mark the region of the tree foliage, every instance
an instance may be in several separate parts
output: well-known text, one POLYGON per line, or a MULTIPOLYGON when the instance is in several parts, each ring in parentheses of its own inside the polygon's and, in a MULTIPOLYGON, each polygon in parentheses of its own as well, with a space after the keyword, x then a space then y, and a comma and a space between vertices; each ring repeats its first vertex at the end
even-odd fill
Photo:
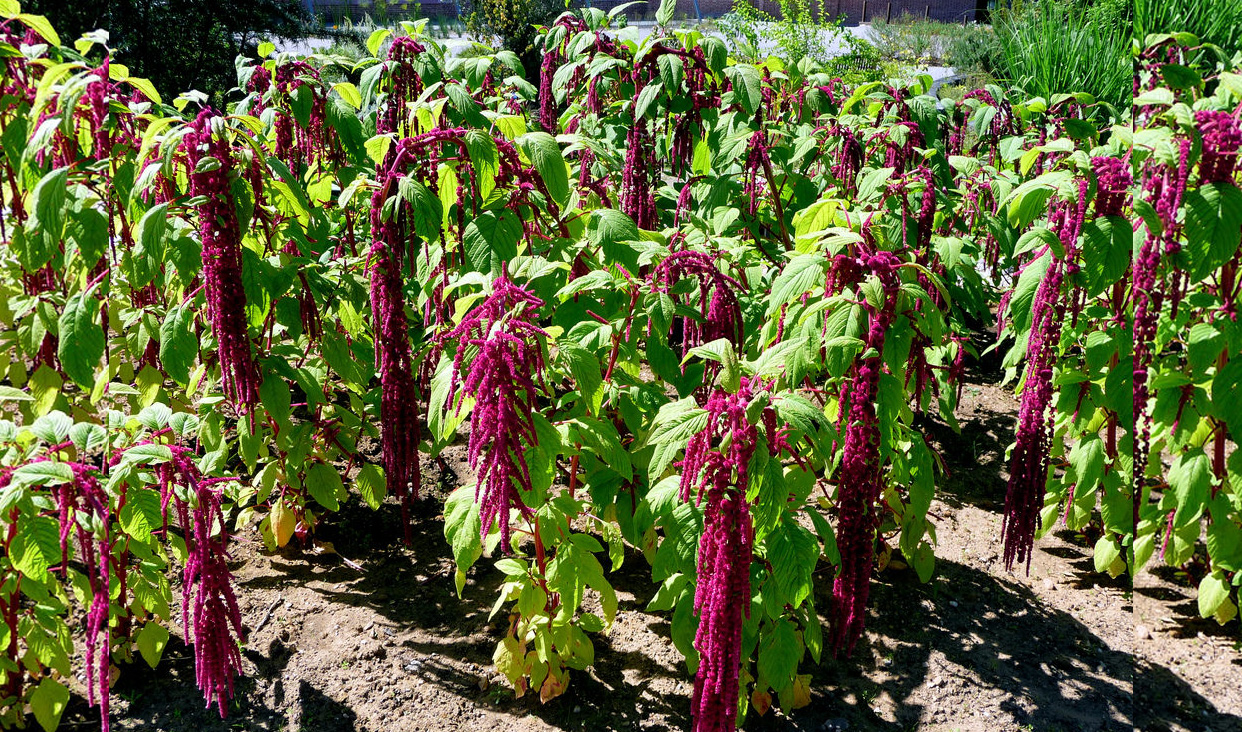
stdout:
POLYGON ((116 62, 125 64, 134 74, 149 79, 164 96, 170 97, 192 88, 204 92, 219 102, 237 82, 233 59, 242 54, 254 54, 258 36, 266 34, 294 37, 304 35, 307 19, 301 0, 29 0, 24 5, 28 11, 46 16, 68 42, 96 29, 106 29, 116 62))

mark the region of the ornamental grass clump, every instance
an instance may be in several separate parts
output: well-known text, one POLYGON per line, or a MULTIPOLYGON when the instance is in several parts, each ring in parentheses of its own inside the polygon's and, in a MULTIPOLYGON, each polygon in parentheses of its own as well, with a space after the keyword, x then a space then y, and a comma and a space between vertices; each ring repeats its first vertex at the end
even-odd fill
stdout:
POLYGON ((233 154, 226 137, 213 131, 219 117, 212 110, 203 110, 192 123, 181 144, 187 156, 191 196, 201 201, 197 208, 202 249, 204 291, 207 302, 207 316, 217 341, 225 395, 241 412, 251 412, 258 403, 258 371, 251 352, 242 275, 241 231, 230 179, 234 169, 233 154))
POLYGON ((510 510, 526 515, 531 513, 521 497, 533 489, 525 452, 538 444, 533 415, 538 409, 538 380, 542 380, 544 361, 540 340, 548 335, 534 323, 543 301, 502 275, 494 284, 492 294, 471 309, 459 325, 444 338, 456 344, 451 392, 457 395, 459 411, 467 395, 474 399, 467 453, 469 464, 477 474, 476 495, 484 537, 498 521, 502 547, 508 552, 511 537, 510 510))

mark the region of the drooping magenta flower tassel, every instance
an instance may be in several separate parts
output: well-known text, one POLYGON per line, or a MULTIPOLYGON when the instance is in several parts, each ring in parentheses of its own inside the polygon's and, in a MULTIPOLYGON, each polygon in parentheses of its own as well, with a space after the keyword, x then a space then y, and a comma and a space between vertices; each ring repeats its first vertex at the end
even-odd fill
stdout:
POLYGON ((381 402, 380 406, 382 461, 388 488, 401 504, 404 538, 407 545, 413 542, 410 509, 421 488, 421 469, 418 448, 420 429, 417 388, 413 373, 412 351, 406 314, 402 272, 402 244, 399 225, 396 220, 383 221, 380 214, 386 193, 385 185, 375 195, 372 205, 371 219, 375 240, 371 250, 370 293, 375 329, 375 346, 381 385, 381 402))
POLYGON ((204 291, 206 295, 208 318, 217 341, 225 395, 243 412, 251 412, 258 403, 258 371, 251 352, 247 318, 244 311, 246 301, 242 279, 241 231, 230 179, 234 166, 232 150, 225 136, 213 132, 213 121, 220 118, 210 110, 204 110, 190 125, 191 131, 183 138, 182 147, 187 153, 191 196, 202 200, 197 209, 202 248, 204 291), (212 158, 216 164, 199 165, 206 158, 212 158))
POLYGON ((514 509, 526 516, 530 512, 520 494, 533 490, 525 452, 538 444, 533 415, 537 408, 537 380, 542 378, 544 362, 539 339, 548 335, 533 322, 543 301, 503 276, 494 285, 493 293, 474 307, 445 339, 457 343, 451 391, 474 397, 467 453, 469 464, 477 473, 476 495, 484 537, 498 521, 503 551, 508 551, 511 535, 509 512, 514 509), (475 351, 467 367, 466 358, 469 349, 475 351))
POLYGON ((875 406, 883 365, 884 338, 894 319, 900 284, 897 274, 898 258, 890 252, 880 251, 859 256, 861 268, 877 275, 884 292, 884 300, 878 307, 870 303, 863 304, 870 321, 864 353, 873 354, 858 361, 848 392, 848 415, 838 490, 838 511, 837 542, 842 566, 833 587, 834 605, 832 640, 835 654, 848 655, 863 632, 878 522, 876 504, 882 493, 880 450, 880 434, 875 406))

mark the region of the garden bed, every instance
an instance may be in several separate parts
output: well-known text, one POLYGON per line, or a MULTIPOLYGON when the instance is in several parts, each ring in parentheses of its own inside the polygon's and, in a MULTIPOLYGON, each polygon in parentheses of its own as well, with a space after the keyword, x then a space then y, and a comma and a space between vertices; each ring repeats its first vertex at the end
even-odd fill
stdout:
MULTIPOLYGON (((1191 588, 1171 575, 1139 575, 1133 608, 1125 583, 1094 572, 1089 546, 1066 531, 1039 540, 1029 573, 1004 571, 999 542, 1005 484, 1003 452, 1012 439, 1016 403, 1007 391, 977 378, 964 387, 960 436, 941 426, 928 427, 951 473, 931 510, 939 539, 936 579, 921 585, 912 570, 888 567, 874 584, 866 634, 851 660, 807 666, 813 676, 811 704, 788 717, 776 711, 747 717, 746 730, 947 730, 994 732, 1013 730, 1232 730, 1242 723, 1237 619, 1223 627, 1197 617, 1191 588)), ((643 610, 654 592, 648 563, 633 550, 613 579, 622 603, 612 633, 598 639, 594 667, 574 675, 567 693, 543 705, 534 694, 518 699, 492 667, 492 654, 506 616, 488 617, 502 574, 485 561, 477 565, 460 601, 454 594, 452 556, 443 540, 439 496, 421 503, 414 548, 401 548, 398 507, 389 504, 376 514, 357 504, 324 523, 319 550, 267 554, 254 531, 236 546, 235 564, 244 619, 251 631, 239 693, 227 721, 203 707, 188 646, 174 639, 157 671, 139 661, 123 671, 114 689, 114 729, 207 732, 214 730, 395 731, 438 730, 688 730, 692 681, 670 639, 668 615, 643 610)), ((428 481, 440 494, 472 479, 459 451, 450 451, 428 481)), ((75 728, 92 728, 99 716, 78 697, 65 718, 75 728)), ((816 600, 821 612, 830 602, 825 581, 816 600)))

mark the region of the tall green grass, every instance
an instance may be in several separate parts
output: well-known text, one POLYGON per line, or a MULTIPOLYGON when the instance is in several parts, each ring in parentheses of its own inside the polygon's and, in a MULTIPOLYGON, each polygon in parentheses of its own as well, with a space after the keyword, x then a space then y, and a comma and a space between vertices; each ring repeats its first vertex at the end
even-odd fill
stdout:
POLYGON ((1237 0, 1135 0, 1134 30, 1136 38, 1141 41, 1149 34, 1158 33, 1189 32, 1195 34, 1201 42, 1216 44, 1230 54, 1242 50, 1242 3, 1237 0))
MULTIPOLYGON (((993 23, 999 48, 996 64, 996 74, 1030 94, 1049 98, 1057 93, 1086 92, 1120 110, 1128 106, 1132 89, 1131 34, 1125 24, 1114 20, 1105 21, 1080 4, 1061 0, 1036 0, 993 12, 993 23)), ((1138 0, 1155 3, 1162 0, 1138 0)))

